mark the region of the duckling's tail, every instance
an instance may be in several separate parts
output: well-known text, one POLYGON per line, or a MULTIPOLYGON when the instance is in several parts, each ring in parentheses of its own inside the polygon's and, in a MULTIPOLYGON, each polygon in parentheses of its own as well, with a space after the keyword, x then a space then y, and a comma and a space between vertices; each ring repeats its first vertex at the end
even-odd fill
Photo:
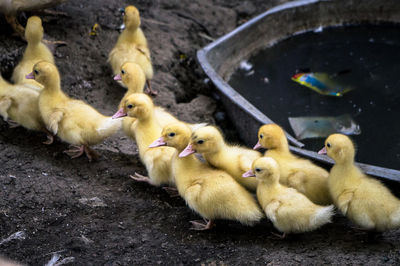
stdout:
POLYGON ((393 229, 400 228, 400 207, 390 215, 390 219, 391 223, 393 229))
POLYGON ((311 218, 310 224, 315 228, 317 228, 323 225, 331 222, 332 217, 334 214, 334 207, 333 205, 329 205, 329 206, 319 208, 311 218))
POLYGON ((113 135, 115 133, 121 128, 123 119, 112 119, 112 117, 105 117, 100 125, 97 129, 97 131, 101 136, 106 137, 113 135))

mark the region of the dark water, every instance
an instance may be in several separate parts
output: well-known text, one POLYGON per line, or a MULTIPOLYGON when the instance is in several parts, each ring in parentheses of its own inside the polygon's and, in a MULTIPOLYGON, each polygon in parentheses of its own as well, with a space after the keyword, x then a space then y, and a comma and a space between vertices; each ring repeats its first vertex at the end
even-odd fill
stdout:
MULTIPOLYGON (((358 147, 357 161, 400 170, 400 26, 391 25, 377 26, 366 25, 345 27, 327 28, 320 32, 309 32, 294 36, 264 50, 252 57, 247 61, 253 65, 254 74, 249 75, 252 71, 239 69, 231 76, 230 85, 275 122, 283 126, 286 130, 294 135, 288 121, 288 117, 307 116, 334 116, 349 114, 360 126, 362 131, 360 135, 352 137, 358 147), (356 88, 341 97, 332 97, 320 95, 314 91, 291 80, 297 69, 308 69, 314 72, 325 72, 332 74, 345 70, 351 71, 338 76, 341 82, 356 88), (265 77, 269 79, 269 83, 264 82, 265 77)), ((323 147, 324 139, 308 139, 302 141, 308 149, 316 151, 323 147)))

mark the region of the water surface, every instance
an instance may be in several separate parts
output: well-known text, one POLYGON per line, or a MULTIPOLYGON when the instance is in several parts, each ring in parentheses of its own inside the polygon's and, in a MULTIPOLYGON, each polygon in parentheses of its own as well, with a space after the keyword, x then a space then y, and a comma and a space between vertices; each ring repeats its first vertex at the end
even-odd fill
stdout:
MULTIPOLYGON (((275 122, 283 126, 289 133, 293 134, 288 121, 288 117, 307 116, 337 116, 349 113, 360 126, 362 131, 360 135, 352 137, 358 147, 357 161, 400 170, 400 26, 392 25, 379 26, 375 25, 365 25, 363 26, 354 26, 327 28, 320 32, 308 32, 291 37, 252 56, 248 61, 252 65, 251 69, 238 68, 229 81, 230 85, 275 122), (337 77, 341 82, 356 88, 342 97, 331 97, 322 95, 291 80, 298 69, 309 69, 313 72, 323 72, 334 74, 346 70, 351 71, 337 77)), ((323 145, 325 139, 302 140, 307 149, 318 151, 323 145)))

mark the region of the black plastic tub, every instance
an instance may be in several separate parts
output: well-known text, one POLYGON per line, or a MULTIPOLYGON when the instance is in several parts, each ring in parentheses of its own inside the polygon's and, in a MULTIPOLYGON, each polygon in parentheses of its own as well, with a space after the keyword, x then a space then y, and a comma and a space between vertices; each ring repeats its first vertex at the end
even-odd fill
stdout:
MULTIPOLYGON (((338 0, 334 1, 310 0, 303 0, 286 3, 271 9, 242 25, 230 33, 222 37, 197 52, 199 62, 206 73, 216 86, 221 96, 222 101, 243 140, 249 145, 254 145, 257 138, 257 131, 262 124, 273 123, 268 114, 264 114, 231 87, 227 82, 241 61, 247 59, 258 51, 281 40, 298 33, 315 29, 320 27, 345 25, 350 24, 361 24, 400 23, 400 2, 396 0, 338 0)), ((326 156, 318 155, 316 151, 311 151, 303 148, 303 144, 287 133, 292 151, 300 155, 322 163, 333 164, 332 160, 326 156)), ((367 174, 389 180, 400 181, 400 171, 377 166, 359 163, 359 165, 367 174)))

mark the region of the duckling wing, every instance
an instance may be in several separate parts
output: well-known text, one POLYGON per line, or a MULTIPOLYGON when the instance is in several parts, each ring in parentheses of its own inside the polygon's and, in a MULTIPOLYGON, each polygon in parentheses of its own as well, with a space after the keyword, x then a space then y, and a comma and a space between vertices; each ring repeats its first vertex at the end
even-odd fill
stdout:
POLYGON ((337 201, 337 207, 342 211, 343 215, 346 215, 347 212, 350 204, 354 196, 354 194, 355 190, 345 190, 338 196, 337 201))
POLYGON ((6 122, 8 118, 8 110, 10 107, 12 103, 12 102, 11 98, 7 97, 1 97, 0 100, 0 114, 6 122))
POLYGON ((302 193, 305 193, 306 191, 305 182, 307 177, 305 173, 301 171, 297 171, 292 173, 288 176, 288 177, 287 181, 289 186, 295 188, 296 188, 296 190, 302 193))
POLYGON ((276 213, 280 206, 281 206, 281 202, 277 200, 272 200, 265 208, 265 210, 264 210, 267 216, 272 222, 276 222, 276 213))
POLYGON ((55 135, 57 134, 58 130, 58 126, 64 115, 65 114, 61 111, 54 111, 49 117, 48 127, 47 127, 49 131, 50 131, 55 135))

